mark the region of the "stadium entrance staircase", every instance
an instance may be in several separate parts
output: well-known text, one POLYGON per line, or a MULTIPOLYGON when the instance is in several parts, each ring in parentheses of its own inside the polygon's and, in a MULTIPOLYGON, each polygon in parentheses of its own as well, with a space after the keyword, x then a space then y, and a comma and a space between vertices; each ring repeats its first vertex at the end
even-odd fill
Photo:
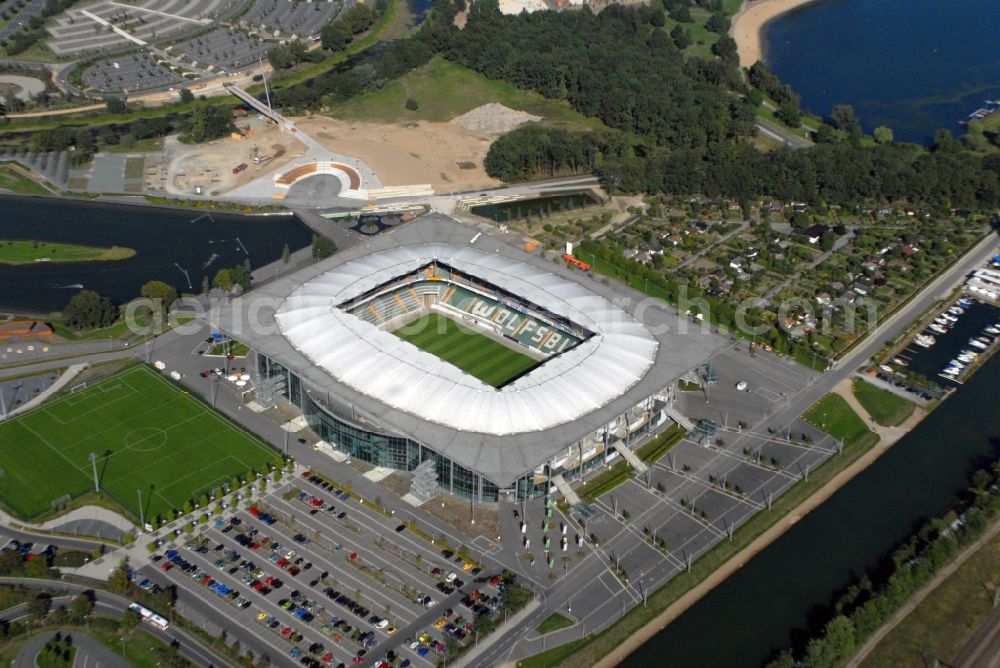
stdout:
POLYGON ((666 407, 665 409, 666 415, 686 431, 690 432, 695 426, 692 422, 673 407, 666 407))
POLYGON ((552 477, 552 482, 563 496, 571 507, 577 506, 581 501, 579 497, 569 484, 565 480, 561 474, 552 477))
POLYGON ((636 473, 643 474, 648 470, 648 466, 622 441, 617 441, 614 445, 615 448, 622 456, 633 468, 636 473))

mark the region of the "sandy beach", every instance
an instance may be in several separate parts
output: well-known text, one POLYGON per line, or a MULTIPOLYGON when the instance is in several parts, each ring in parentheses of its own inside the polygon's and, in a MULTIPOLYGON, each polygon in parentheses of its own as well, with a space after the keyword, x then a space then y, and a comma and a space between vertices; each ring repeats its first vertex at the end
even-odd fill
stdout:
POLYGON ((897 427, 881 427, 875 424, 857 401, 851 390, 851 379, 845 379, 832 391, 843 397, 862 418, 881 437, 878 443, 807 498, 786 516, 770 527, 706 578, 684 594, 595 665, 595 668, 614 668, 630 654, 676 619, 705 595, 738 570, 753 557, 782 535, 804 516, 818 507, 850 480, 873 463, 926 416, 926 411, 918 407, 904 423, 897 427))
POLYGON ((745 0, 740 10, 733 18, 730 34, 737 43, 740 66, 745 68, 751 66, 763 58, 763 49, 762 30, 768 22, 782 14, 800 6, 810 3, 815 0, 757 0, 753 2, 745 0))

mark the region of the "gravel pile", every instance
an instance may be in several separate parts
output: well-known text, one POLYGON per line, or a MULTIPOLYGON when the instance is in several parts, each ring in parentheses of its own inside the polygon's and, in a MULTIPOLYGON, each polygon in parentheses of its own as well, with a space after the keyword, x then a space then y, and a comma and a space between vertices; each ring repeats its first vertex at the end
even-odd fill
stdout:
POLYGON ((522 111, 511 109, 499 103, 491 103, 481 106, 451 120, 451 122, 472 132, 485 135, 496 135, 508 132, 525 123, 541 120, 541 117, 532 115, 522 111))

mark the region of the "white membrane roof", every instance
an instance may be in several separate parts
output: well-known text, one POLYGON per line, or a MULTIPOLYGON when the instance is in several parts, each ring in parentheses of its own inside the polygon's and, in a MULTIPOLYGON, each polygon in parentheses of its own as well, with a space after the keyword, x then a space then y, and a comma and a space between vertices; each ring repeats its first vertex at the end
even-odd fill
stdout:
POLYGON ((646 328, 623 310, 579 284, 532 265, 498 254, 442 243, 425 243, 388 249, 351 260, 310 279, 290 293, 274 316, 283 336, 298 351, 338 381, 393 408, 456 430, 500 436, 545 430, 575 420, 620 397, 644 376, 656 359, 658 343, 646 328), (498 390, 435 356, 366 321, 338 308, 338 304, 360 295, 393 278, 412 271, 433 260, 439 260, 463 272, 481 278, 592 331, 595 335, 498 390))

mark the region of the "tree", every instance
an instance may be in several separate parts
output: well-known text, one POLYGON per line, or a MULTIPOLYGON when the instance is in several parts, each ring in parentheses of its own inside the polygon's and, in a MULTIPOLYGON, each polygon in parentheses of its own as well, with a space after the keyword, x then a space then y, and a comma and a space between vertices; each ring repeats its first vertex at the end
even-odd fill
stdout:
POLYGON ((677 25, 671 31, 670 35, 675 45, 679 50, 683 50, 689 46, 692 41, 689 31, 684 29, 681 25, 677 25))
POLYGON ((42 593, 36 596, 28 602, 28 614, 35 619, 42 619, 48 614, 51 604, 51 598, 49 594, 42 593))
POLYGON ((152 280, 143 285, 140 292, 141 296, 157 303, 159 307, 161 317, 165 320, 171 306, 177 301, 178 295, 177 290, 172 286, 159 280, 152 280))
POLYGON ((831 121, 834 127, 845 132, 850 133, 860 130, 860 124, 858 119, 852 106, 845 104, 838 104, 833 107, 831 113, 831 121))
POLYGON ((230 270, 223 268, 218 271, 213 279, 212 284, 215 287, 224 291, 232 290, 233 282, 230 270))
POLYGON ((72 619, 77 622, 81 622, 89 616, 93 608, 93 601, 85 593, 81 593, 74 598, 70 605, 69 614, 72 619))
POLYGON ((688 23, 692 21, 692 16, 689 8, 685 5, 680 5, 671 12, 671 17, 675 20, 682 23, 688 23))
POLYGON ((191 90, 185 88, 181 88, 179 94, 179 98, 181 103, 190 103, 195 101, 195 97, 191 90))
POLYGON ((787 100, 781 103, 776 113, 776 117, 783 123, 792 128, 798 128, 801 124, 801 112, 797 102, 792 100, 787 100))
POLYGON ((419 104, 416 100, 412 98, 408 98, 405 103, 405 108, 410 111, 415 111, 419 108, 419 104))
POLYGON ((109 113, 114 114, 120 114, 126 112, 126 104, 123 98, 115 96, 106 98, 106 108, 109 113))
POLYGON ((331 239, 323 235, 316 235, 314 234, 312 238, 312 256, 316 259, 323 259, 328 257, 335 253, 337 249, 335 242, 331 239))
POLYGON ((665 26, 666 22, 666 15, 662 8, 657 7, 650 12, 650 24, 657 28, 661 28, 665 26))
POLYGON ((707 30, 721 35, 726 33, 729 29, 730 25, 730 19, 720 12, 712 14, 706 22, 705 26, 707 30))
POLYGON ((828 229, 821 235, 820 244, 821 249, 825 252, 832 250, 836 240, 837 235, 832 229, 828 229))
POLYGON ((131 609, 126 609, 123 614, 120 623, 120 627, 123 632, 127 632, 133 630, 139 623, 139 616, 137 612, 131 609))
POLYGON ((329 22, 321 31, 321 44, 324 49, 335 52, 343 51, 351 41, 351 35, 337 22, 329 22))
POLYGON ((77 330, 108 326, 114 322, 117 317, 117 310, 112 302, 108 299, 91 290, 83 290, 73 296, 63 312, 63 322, 68 326, 77 330))
POLYGON ((888 144, 894 142, 894 137, 892 129, 886 126, 879 126, 874 129, 873 135, 875 140, 878 144, 888 144))
POLYGON ((290 257, 290 250, 287 242, 283 247, 282 252, 281 259, 283 264, 288 264, 290 257))

